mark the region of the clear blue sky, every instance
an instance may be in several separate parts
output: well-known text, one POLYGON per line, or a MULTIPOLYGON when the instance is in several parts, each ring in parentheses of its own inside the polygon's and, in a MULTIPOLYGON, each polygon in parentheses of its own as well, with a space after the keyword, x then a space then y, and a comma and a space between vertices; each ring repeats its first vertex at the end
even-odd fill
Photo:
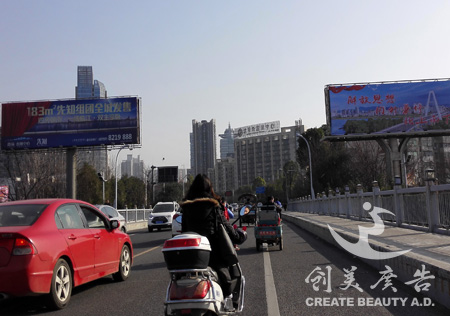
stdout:
MULTIPOLYGON (((450 78, 450 0, 421 1, 413 0, 342 1, 258 0, 236 1, 179 1, 43 0, 37 1, 1 0, 0 8, 0 102, 74 98, 78 65, 93 66, 94 78, 104 83, 110 96, 135 95, 142 97, 143 130, 142 148, 133 152, 134 156, 140 154, 146 165, 167 165, 190 166, 189 135, 192 129, 192 120, 216 120, 218 134, 222 133, 230 123, 233 128, 279 120, 282 126, 289 126, 301 118, 306 128, 318 127, 326 123, 324 86, 328 84, 443 78, 450 78)), ((122 150, 120 159, 125 159, 126 152, 122 150)))

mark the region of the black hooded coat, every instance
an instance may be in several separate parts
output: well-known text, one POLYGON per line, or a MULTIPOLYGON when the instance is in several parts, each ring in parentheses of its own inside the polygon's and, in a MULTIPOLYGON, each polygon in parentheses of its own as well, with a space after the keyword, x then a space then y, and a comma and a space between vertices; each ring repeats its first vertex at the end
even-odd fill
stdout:
POLYGON ((240 244, 245 240, 244 236, 238 233, 224 217, 223 210, 220 204, 216 199, 210 198, 198 198, 193 200, 187 200, 181 203, 182 214, 182 232, 194 232, 207 237, 211 246, 211 251, 209 265, 218 273, 223 291, 224 295, 227 296, 231 294, 233 289, 231 278, 228 267, 225 263, 219 250, 219 244, 217 231, 219 222, 223 224, 231 240, 235 244, 240 244))
POLYGON ((216 199, 210 198, 199 198, 197 199, 184 201, 181 205, 183 217, 182 218, 182 232, 194 232, 207 237, 211 245, 210 266, 214 268, 216 266, 223 266, 221 256, 218 250, 217 231, 217 224, 222 222, 231 240, 235 244, 239 244, 243 242, 242 237, 231 225, 224 217, 223 210, 220 204, 216 199))

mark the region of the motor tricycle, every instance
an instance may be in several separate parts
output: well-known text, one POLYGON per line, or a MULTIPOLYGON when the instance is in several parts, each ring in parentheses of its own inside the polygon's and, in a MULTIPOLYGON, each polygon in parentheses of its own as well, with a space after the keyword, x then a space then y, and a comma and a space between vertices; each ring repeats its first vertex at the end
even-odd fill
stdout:
POLYGON ((263 205, 256 208, 256 219, 254 231, 256 242, 256 250, 259 252, 263 243, 267 243, 268 246, 278 245, 281 251, 283 247, 282 228, 281 219, 275 205, 263 205))

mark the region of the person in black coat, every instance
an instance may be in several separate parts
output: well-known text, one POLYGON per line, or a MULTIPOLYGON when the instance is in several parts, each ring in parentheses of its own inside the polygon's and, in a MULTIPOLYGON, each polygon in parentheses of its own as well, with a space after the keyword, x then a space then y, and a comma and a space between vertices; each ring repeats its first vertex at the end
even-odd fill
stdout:
POLYGON ((267 200, 266 205, 272 205, 276 207, 276 210, 280 219, 281 219, 281 213, 282 209, 280 205, 281 204, 276 203, 275 198, 272 196, 268 196, 267 200))
POLYGON ((184 199, 180 206, 182 210, 182 232, 194 232, 207 237, 211 246, 211 250, 209 266, 217 272, 219 277, 224 296, 230 296, 232 293, 231 278, 229 268, 224 262, 219 249, 219 243, 217 238, 217 223, 219 222, 223 224, 231 240, 235 244, 241 244, 246 238, 245 233, 239 229, 234 229, 224 216, 222 207, 219 201, 220 197, 215 194, 210 180, 206 175, 199 174, 195 178, 184 199))

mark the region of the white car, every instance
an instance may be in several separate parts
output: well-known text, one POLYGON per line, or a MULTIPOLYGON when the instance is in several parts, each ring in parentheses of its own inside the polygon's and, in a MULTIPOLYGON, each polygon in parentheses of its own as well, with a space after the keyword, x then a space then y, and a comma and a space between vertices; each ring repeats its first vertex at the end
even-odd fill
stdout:
POLYGON ((120 227, 119 225, 119 229, 126 233, 127 231, 126 223, 126 219, 113 207, 109 205, 95 205, 98 209, 104 213, 109 219, 110 220, 115 220, 119 221, 120 227))
POLYGON ((182 223, 182 213, 178 211, 177 211, 173 217, 172 224, 172 237, 177 236, 175 235, 181 234, 182 226, 181 221, 182 223))
POLYGON ((149 232, 152 232, 154 228, 161 230, 161 228, 171 228, 172 226, 173 217, 179 208, 179 204, 176 202, 158 202, 153 208, 149 215, 148 222, 148 228, 149 232))

